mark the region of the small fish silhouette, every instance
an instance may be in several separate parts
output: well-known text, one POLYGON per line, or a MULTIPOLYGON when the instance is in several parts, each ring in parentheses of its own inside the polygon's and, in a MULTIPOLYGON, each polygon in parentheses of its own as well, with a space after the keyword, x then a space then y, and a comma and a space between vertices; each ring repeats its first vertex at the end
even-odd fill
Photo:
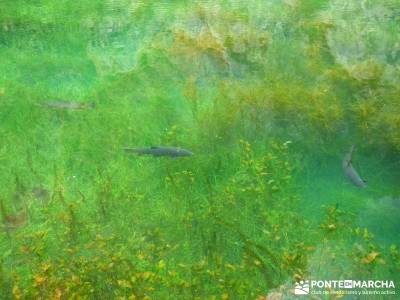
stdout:
POLYGON ((26 210, 23 211, 15 215, 5 215, 4 218, 4 225, 1 229, 7 232, 9 232, 17 229, 23 226, 27 223, 27 214, 26 210))
POLYGON ((6 215, 4 219, 7 224, 17 227, 19 227, 25 224, 27 219, 27 215, 26 212, 21 212, 21 213, 14 215, 6 215))
POLYGON ((140 155, 152 155, 156 157, 163 156, 169 156, 169 157, 174 159, 178 157, 192 156, 194 154, 190 151, 185 149, 172 147, 152 146, 154 147, 144 148, 123 148, 126 152, 133 153, 140 155))
POLYGON ((48 202, 50 198, 50 194, 48 190, 44 188, 40 187, 36 187, 31 190, 32 197, 36 199, 44 202, 48 202))
POLYGON ((28 217, 26 202, 23 202, 23 206, 22 211, 16 214, 7 214, 4 205, 2 201, 0 201, 0 213, 2 217, 3 223, 4 226, 0 226, 0 231, 4 231, 8 233, 18 228, 23 226, 27 223, 28 217))
POLYGON ((96 107, 94 103, 80 103, 63 101, 59 101, 55 100, 56 101, 49 101, 41 104, 41 106, 42 106, 53 109, 70 110, 89 109, 96 107))

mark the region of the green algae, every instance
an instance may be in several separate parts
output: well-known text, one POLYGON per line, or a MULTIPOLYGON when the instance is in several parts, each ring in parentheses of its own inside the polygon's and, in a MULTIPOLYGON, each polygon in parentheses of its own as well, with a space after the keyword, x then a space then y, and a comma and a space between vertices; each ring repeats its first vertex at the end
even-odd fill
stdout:
POLYGON ((82 1, 75 3, 68 1, 23 1, 4 5, 0 14, 0 173, 0 195, 2 228, 9 215, 15 216, 27 207, 27 224, 0 236, 0 292, 3 299, 256 299, 276 289, 289 290, 299 279, 399 279, 398 231, 400 126, 398 92, 397 18, 398 6, 394 1, 382 1, 379 6, 369 1, 346 6, 344 1, 203 1, 196 3, 173 1, 82 1), (192 150, 195 155, 182 161, 128 156, 120 149, 155 145, 178 146, 192 150), (354 164, 362 177, 367 179, 368 187, 362 191, 347 181, 341 169, 342 157, 352 143, 357 145, 354 164), (97 104, 93 110, 57 111, 44 109, 40 104, 51 99, 97 104), (45 203, 33 198, 29 191, 40 186, 48 191, 51 200, 45 203))

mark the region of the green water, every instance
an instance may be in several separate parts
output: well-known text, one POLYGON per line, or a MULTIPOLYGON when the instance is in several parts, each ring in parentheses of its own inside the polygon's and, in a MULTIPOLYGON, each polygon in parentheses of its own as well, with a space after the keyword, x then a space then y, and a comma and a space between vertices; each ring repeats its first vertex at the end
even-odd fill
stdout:
MULTIPOLYGON (((51 1, 2 1, 0 10, 0 299, 266 299, 297 299, 293 292, 295 282, 301 280, 391 280, 400 286, 400 100, 400 4, 395 0, 367 1, 324 0, 248 1, 133 1, 119 0, 51 1), (178 146, 192 151, 195 155, 175 159, 127 154, 123 147, 178 146), (352 144, 356 145, 351 164, 367 182, 367 188, 359 188, 346 177, 342 169, 342 160, 352 144), (79 109, 54 109, 45 105, 53 101, 95 105, 79 109)), ((399 290, 389 288, 390 295, 344 295, 344 299, 398 299, 399 290)), ((333 294, 324 296, 302 297, 313 299, 334 299, 333 294)))

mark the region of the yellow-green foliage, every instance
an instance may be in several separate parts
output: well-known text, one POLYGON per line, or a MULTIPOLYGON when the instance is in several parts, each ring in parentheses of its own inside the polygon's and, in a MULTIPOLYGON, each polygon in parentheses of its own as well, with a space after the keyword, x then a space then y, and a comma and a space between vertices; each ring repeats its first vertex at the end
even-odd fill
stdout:
MULTIPOLYGON (((391 0, 378 4, 368 1, 349 3, 347 15, 344 0, 226 1, 85 1, 77 2, 41 0, 4 3, 0 12, 0 275, 0 299, 263 299, 274 289, 290 291, 297 280, 315 278, 398 278, 400 264, 398 232, 379 232, 381 225, 360 226, 368 198, 376 204, 381 197, 389 194, 398 199, 398 156, 400 149, 400 126, 398 24, 391 0), (185 158, 138 156, 123 152, 123 147, 150 147, 159 145, 189 149, 195 155, 185 158), (361 190, 347 181, 339 165, 350 144, 357 144, 353 164, 368 181, 368 188, 361 190), (43 105, 51 99, 95 104, 92 110, 52 110, 43 105), (38 190, 48 191, 45 198, 38 190)), ((381 213, 380 217, 396 225, 396 221, 381 213)))

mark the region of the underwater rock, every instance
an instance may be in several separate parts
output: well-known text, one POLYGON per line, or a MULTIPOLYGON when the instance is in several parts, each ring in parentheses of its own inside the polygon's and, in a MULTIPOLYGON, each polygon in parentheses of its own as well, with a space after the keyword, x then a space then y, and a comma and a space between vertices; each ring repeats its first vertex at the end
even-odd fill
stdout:
POLYGON ((400 37, 400 30, 394 30, 389 33, 388 28, 395 28, 398 21, 398 14, 392 7, 391 1, 355 1, 351 2, 344 0, 334 0, 320 16, 320 20, 333 25, 326 31, 326 39, 331 53, 337 62, 345 68, 352 77, 360 81, 367 80, 372 80, 379 82, 397 84, 400 82, 400 61, 397 57, 400 52, 400 45, 398 41, 400 37))
POLYGON ((152 44, 156 40, 163 35, 163 27, 166 32, 169 25, 168 11, 163 2, 159 3, 156 1, 123 1, 105 0, 104 3, 107 13, 96 18, 89 16, 82 22, 82 26, 90 33, 87 49, 88 58, 92 61, 98 75, 103 76, 113 74, 126 73, 132 71, 137 65, 142 50, 144 45, 152 44), (148 18, 142 19, 141 13, 148 10, 158 12, 148 18), (132 20, 138 20, 133 23, 132 20))

